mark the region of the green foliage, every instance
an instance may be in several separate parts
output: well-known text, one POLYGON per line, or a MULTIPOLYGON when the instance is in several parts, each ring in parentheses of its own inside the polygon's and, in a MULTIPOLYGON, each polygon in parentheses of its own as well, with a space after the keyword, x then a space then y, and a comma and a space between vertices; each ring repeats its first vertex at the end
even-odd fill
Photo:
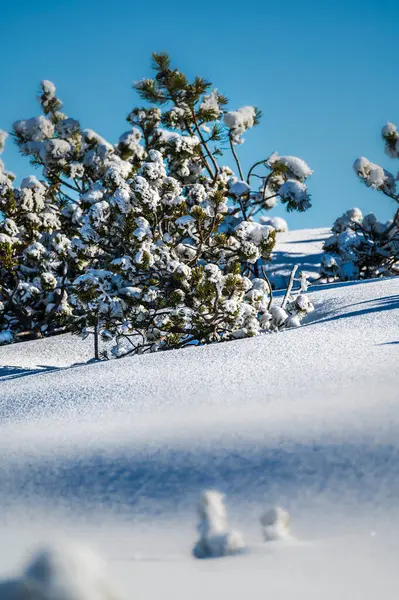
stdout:
POLYGON ((0 264, 3 268, 9 270, 7 271, 11 271, 16 267, 18 263, 14 254, 12 244, 5 242, 0 242, 0 264))

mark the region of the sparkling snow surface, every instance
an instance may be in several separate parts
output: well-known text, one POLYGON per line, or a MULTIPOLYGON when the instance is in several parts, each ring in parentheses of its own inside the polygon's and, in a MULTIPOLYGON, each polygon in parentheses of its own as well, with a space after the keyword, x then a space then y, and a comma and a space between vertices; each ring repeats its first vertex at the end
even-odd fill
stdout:
MULTIPOLYGON (((43 541, 64 537, 81 540, 100 552, 130 598, 177 600, 219 598, 347 600, 397 599, 399 542, 399 278, 315 287, 309 296, 317 308, 302 328, 246 340, 101 363, 82 364, 91 359, 91 343, 68 335, 0 348, 0 576, 11 576, 32 547, 43 541), (250 550, 244 556, 198 561, 189 554, 195 540, 195 506, 202 489, 211 487, 225 491, 231 526, 241 531, 250 550), (263 543, 258 519, 262 512, 276 503, 291 511, 294 541, 263 543)), ((292 244, 316 256, 321 231, 307 232, 317 241, 292 244)))
POLYGON ((288 282, 293 265, 298 264, 301 270, 307 273, 311 280, 316 280, 319 276, 319 268, 322 258, 324 241, 332 235, 331 230, 327 228, 311 229, 295 230, 283 232, 277 234, 277 241, 273 255, 273 261, 266 267, 272 282, 274 288, 279 289, 286 287, 288 282))

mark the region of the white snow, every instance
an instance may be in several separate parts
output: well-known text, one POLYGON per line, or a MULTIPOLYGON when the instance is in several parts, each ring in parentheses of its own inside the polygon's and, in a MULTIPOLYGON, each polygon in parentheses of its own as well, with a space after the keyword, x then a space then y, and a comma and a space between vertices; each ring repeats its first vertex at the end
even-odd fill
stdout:
POLYGON ((29 176, 24 178, 23 178, 21 182, 21 188, 24 189, 24 188, 37 190, 41 192, 41 193, 45 193, 46 189, 42 182, 39 181, 36 177, 37 176, 29 176))
POLYGON ((359 157, 354 163, 353 167, 355 171, 365 182, 367 186, 377 189, 385 189, 395 194, 395 180, 394 176, 379 165, 371 162, 366 157, 359 157))
POLYGON ((288 230, 288 225, 286 221, 281 217, 271 217, 263 216, 260 218, 260 222, 265 225, 269 225, 274 228, 277 232, 287 232, 288 230))
POLYGON ((8 136, 8 133, 2 130, 0 130, 0 154, 3 152, 5 143, 8 136))
POLYGON ((229 186, 229 189, 230 193, 236 196, 241 196, 245 194, 248 194, 250 190, 250 187, 247 182, 240 180, 236 177, 231 177, 228 182, 229 186))
POLYGON ((286 540, 290 538, 290 523, 291 519, 289 513, 279 506, 275 506, 262 514, 260 520, 263 532, 264 541, 286 540))
POLYGON ((41 82, 41 86, 43 90, 43 92, 51 96, 54 96, 56 92, 56 88, 54 84, 51 81, 47 80, 42 80, 41 82))
POLYGON ((387 122, 385 126, 382 129, 382 135, 384 136, 395 135, 398 133, 396 125, 390 122, 387 122))
POLYGON ((245 547, 243 539, 240 533, 235 531, 229 531, 227 517, 227 511, 225 506, 224 497, 221 493, 216 490, 207 490, 202 495, 198 507, 198 515, 199 521, 197 527, 199 538, 195 544, 193 550, 193 555, 198 559, 224 557, 222 556, 233 555, 243 551, 245 547))
POLYGON ((304 160, 295 156, 279 156, 277 152, 274 152, 269 158, 267 162, 273 169, 277 166, 283 166, 296 177, 301 180, 303 180, 310 176, 313 172, 304 160))
POLYGON ((301 206, 301 204, 305 204, 310 202, 307 190, 307 186, 302 182, 294 179, 289 179, 283 183, 279 190, 279 194, 286 202, 290 201, 297 206, 301 206))
POLYGON ((26 568, 13 579, 0 582, 0 597, 4 600, 117 600, 121 599, 117 590, 117 585, 108 577, 105 563, 89 549, 77 544, 62 544, 42 548, 34 553, 26 568))
POLYGON ((31 141, 41 141, 52 137, 54 130, 54 126, 50 120, 41 115, 41 116, 32 118, 25 120, 16 121, 13 125, 14 131, 19 135, 31 141))
MULTIPOLYGON (((0 347, 0 504, 0 578, 13 577, 32 547, 59 539, 80 539, 104 557, 129 597, 172 600, 251 596, 251 600, 266 598, 317 600, 397 598, 399 459, 398 363, 399 302, 398 278, 311 287, 307 292, 315 309, 301 328, 227 343, 91 364, 92 342, 67 335, 0 347), (196 562, 191 554, 195 531, 195 508, 201 492, 214 487, 227 495, 231 528, 242 532, 248 551, 243 555, 196 562), (280 505, 290 513, 292 539, 264 543, 260 519, 266 508, 280 505)), ((276 259, 286 264, 302 260, 312 266, 319 260, 324 230, 281 233, 276 259)))
POLYGON ((229 128, 232 141, 235 143, 243 143, 241 136, 246 130, 253 127, 255 122, 256 112, 255 108, 251 106, 244 106, 235 111, 225 112, 223 119, 225 125, 229 128))
POLYGON ((297 264, 299 268, 298 272, 304 271, 309 277, 313 281, 319 278, 319 269, 322 258, 324 254, 323 249, 324 241, 332 236, 330 228, 322 228, 318 229, 311 229, 295 230, 283 232, 277 234, 276 243, 272 256, 272 261, 264 265, 273 285, 276 289, 281 289, 287 286, 292 267, 297 264))

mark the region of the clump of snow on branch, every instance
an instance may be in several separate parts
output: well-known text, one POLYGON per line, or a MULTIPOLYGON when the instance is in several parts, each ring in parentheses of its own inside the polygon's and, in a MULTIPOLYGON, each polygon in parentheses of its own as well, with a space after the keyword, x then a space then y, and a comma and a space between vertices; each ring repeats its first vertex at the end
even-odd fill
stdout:
POLYGON ((307 187, 303 182, 289 179, 283 183, 283 185, 279 188, 279 192, 282 202, 287 204, 287 207, 291 210, 297 209, 302 212, 310 208, 311 204, 310 198, 308 194, 307 187))
POLYGON ((246 131, 255 125, 256 109, 251 106, 245 106, 235 111, 230 111, 226 112, 223 119, 226 126, 228 127, 232 141, 236 144, 242 144, 244 141, 242 136, 246 131))
POLYGON ((277 151, 270 156, 268 160, 268 164, 275 170, 287 171, 300 181, 304 180, 311 175, 313 171, 309 167, 306 162, 302 159, 294 156, 279 156, 277 151))
POLYGON ((223 494, 215 490, 207 490, 202 495, 197 509, 198 515, 198 519, 197 530, 200 537, 193 547, 193 555, 198 559, 222 557, 239 553, 245 549, 245 545, 242 537, 240 533, 235 531, 231 531, 228 526, 227 513, 223 494))
POLYGON ((39 142, 52 137, 54 133, 54 125, 50 120, 43 116, 39 116, 30 119, 17 121, 13 124, 14 131, 21 138, 31 142, 39 142))
POLYGON ((236 177, 231 177, 229 180, 229 190, 232 195, 236 196, 240 196, 248 194, 250 191, 250 187, 248 183, 244 181, 240 180, 236 177))
POLYGON ((393 158, 399 158, 399 133, 396 125, 392 123, 388 122, 382 129, 382 136, 385 141, 385 150, 388 155, 393 158))
POLYGON ((205 95, 198 109, 203 113, 207 113, 209 120, 215 120, 219 118, 222 112, 221 107, 219 102, 219 98, 217 90, 213 90, 210 95, 205 95))
POLYGON ((357 174, 364 182, 367 186, 375 189, 389 193, 394 193, 396 185, 394 176, 382 167, 369 161, 367 158, 361 157, 354 162, 354 169, 357 174))

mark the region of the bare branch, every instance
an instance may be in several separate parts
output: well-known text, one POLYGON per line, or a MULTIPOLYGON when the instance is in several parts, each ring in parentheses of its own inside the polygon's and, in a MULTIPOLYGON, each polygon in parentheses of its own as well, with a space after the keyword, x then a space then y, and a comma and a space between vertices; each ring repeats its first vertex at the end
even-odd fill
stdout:
POLYGON ((291 272, 289 281, 287 289, 282 303, 281 308, 285 309, 289 299, 292 289, 294 282, 295 275, 299 265, 295 265, 292 270, 291 272))
POLYGON ((271 284, 269 279, 266 274, 266 272, 264 266, 262 266, 261 269, 263 277, 268 287, 269 291, 269 302, 267 308, 267 309, 269 312, 272 305, 273 299, 273 292, 271 284))
POLYGON ((241 180, 244 180, 244 178, 240 162, 236 153, 232 139, 230 133, 229 137, 230 147, 235 160, 237 165, 241 180))

